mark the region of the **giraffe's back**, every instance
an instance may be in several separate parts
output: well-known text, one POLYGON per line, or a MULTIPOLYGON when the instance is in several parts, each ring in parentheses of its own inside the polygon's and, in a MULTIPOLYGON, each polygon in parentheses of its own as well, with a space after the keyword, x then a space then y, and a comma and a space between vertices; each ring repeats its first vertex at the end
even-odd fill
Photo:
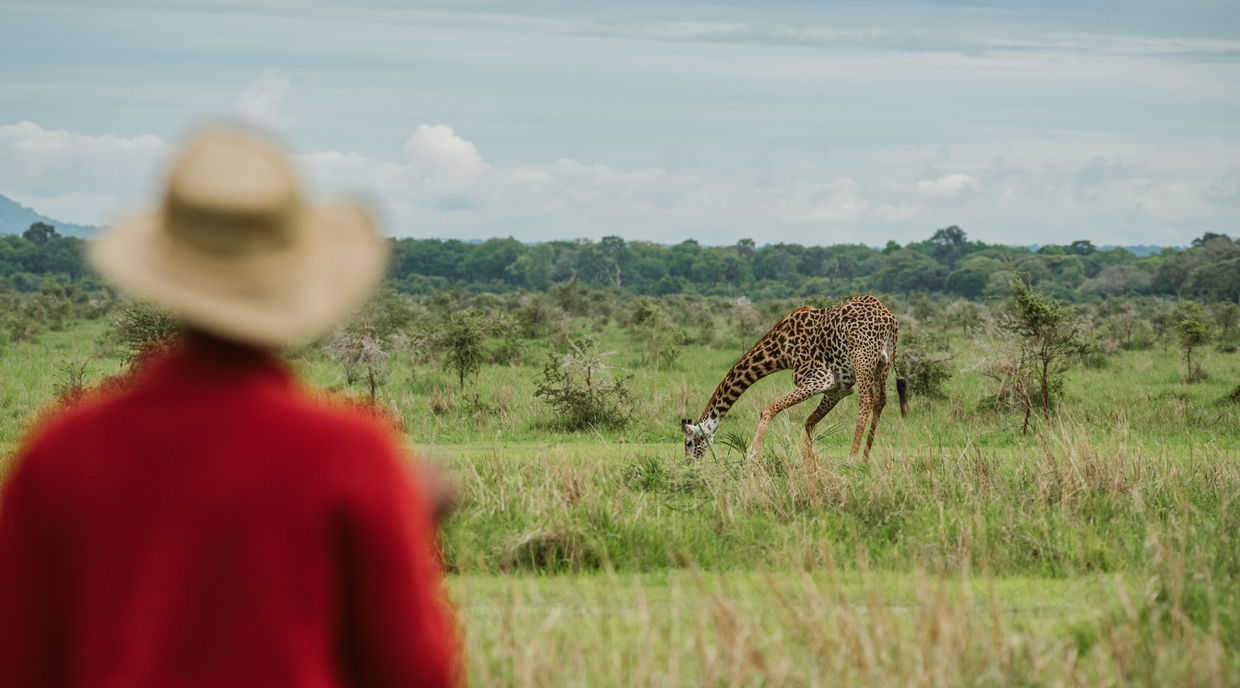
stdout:
POLYGON ((855 363, 871 371, 879 361, 888 362, 893 352, 888 348, 898 333, 898 324, 893 314, 875 297, 867 295, 847 299, 830 307, 819 309, 805 308, 794 311, 787 316, 794 326, 788 329, 791 356, 790 367, 825 365, 840 384, 850 388, 856 381, 855 363))

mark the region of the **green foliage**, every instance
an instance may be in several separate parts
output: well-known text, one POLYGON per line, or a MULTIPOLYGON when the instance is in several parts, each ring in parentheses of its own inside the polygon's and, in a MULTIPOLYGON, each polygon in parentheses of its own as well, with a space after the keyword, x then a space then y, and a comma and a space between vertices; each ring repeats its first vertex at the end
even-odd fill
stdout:
POLYGON ((46 243, 51 239, 59 237, 54 227, 48 224, 41 222, 35 222, 26 230, 22 233, 22 238, 35 244, 41 246, 46 243))
POLYGON ((520 336, 529 339, 539 339, 564 330, 567 326, 567 314, 560 308, 553 304, 546 295, 528 293, 521 295, 517 302, 515 312, 516 329, 520 336))
POLYGON ((67 361, 61 363, 57 368, 59 375, 53 388, 56 399, 61 402, 70 402, 81 396, 87 389, 87 372, 88 361, 67 361))
POLYGON ((941 399, 946 397, 946 386, 955 372, 951 364, 952 355, 943 353, 932 355, 925 350, 916 346, 902 345, 897 354, 897 368, 906 380, 912 394, 941 399))
MULTIPOLYGON (((474 243, 452 240, 402 238, 388 241, 393 254, 388 284, 403 293, 428 295, 452 289, 469 293, 555 290, 566 286, 580 294, 590 290, 631 295, 663 296, 684 293, 760 299, 839 297, 868 292, 949 294, 974 300, 1006 294, 1006 264, 1013 266, 1043 293, 1071 302, 1089 302, 1101 297, 1151 294, 1236 303, 1240 296, 1240 244, 1223 234, 1206 233, 1187 250, 1169 249, 1158 255, 1139 256, 1121 248, 1101 249, 1082 239, 1065 246, 1046 245, 1037 250, 971 241, 960 227, 951 226, 934 231, 928 239, 903 245, 891 240, 882 250, 862 245, 807 246, 789 243, 759 245, 750 239, 730 246, 704 246, 692 240, 669 246, 608 236, 599 240, 559 241, 528 245, 509 237, 474 243)), ((55 274, 92 289, 96 287, 83 258, 83 240, 59 234, 48 225, 35 225, 22 236, 0 236, 0 279, 21 292, 36 292, 43 277, 55 274)), ((575 316, 581 312, 560 302, 558 307, 575 316)))
POLYGON ((486 337, 492 330, 492 321, 486 318, 480 311, 471 308, 463 311, 447 313, 434 337, 435 346, 443 353, 446 366, 457 374, 459 388, 464 389, 466 376, 477 375, 488 356, 485 346, 486 337))
MULTIPOLYGON (((1021 277, 1015 276, 1009 283, 1010 297, 998 321, 1000 327, 1013 335, 1018 343, 1019 359, 1011 365, 1013 388, 1023 390, 1027 384, 1021 379, 1028 375, 1036 379, 1038 384, 1037 397, 1044 418, 1049 420, 1054 387, 1063 384, 1058 379, 1066 371, 1066 359, 1083 355, 1091 351, 1091 345, 1083 336, 1081 319, 1074 309, 1027 286, 1021 277)), ((1024 428, 1028 430, 1033 404, 1029 395, 1025 394, 1024 428)))
POLYGON ((365 381, 368 387, 370 399, 374 401, 377 396, 378 388, 387 380, 388 370, 386 363, 389 356, 385 341, 363 328, 340 328, 330 334, 325 341, 325 348, 329 356, 343 367, 347 384, 353 384, 359 381, 365 381))
MULTIPOLYGON (((1182 386, 1179 354, 1115 346, 1106 370, 1073 369, 1060 396, 1052 388, 1054 419, 1026 437, 1011 431, 1011 418, 975 411, 976 400, 989 392, 973 364, 988 343, 977 324, 960 327, 933 298, 916 306, 933 326, 903 327, 900 347, 956 356, 945 400, 920 406, 907 420, 884 421, 871 463, 855 464, 840 459, 851 440, 852 399, 827 418, 848 428, 819 442, 819 461, 799 457, 799 424, 810 408, 794 408, 771 428, 763 457, 745 461, 742 453, 762 408, 787 390, 787 377, 764 379, 741 399, 717 435, 715 460, 684 463, 674 419, 685 405, 700 403, 736 355, 727 318, 734 300, 721 295, 655 300, 673 320, 712 314, 729 335, 710 344, 688 343, 674 372, 641 365, 627 381, 630 422, 622 428, 595 427, 576 437, 547 435, 547 420, 555 411, 534 396, 540 364, 489 368, 485 411, 462 418, 463 395, 438 416, 426 409, 452 380, 436 365, 419 370, 419 384, 387 400, 409 429, 411 439, 442 458, 462 493, 461 508, 445 525, 442 540, 449 583, 469 633, 470 677, 476 684, 813 685, 829 667, 833 681, 845 685, 901 685, 934 679, 945 685, 1237 685, 1240 681, 1240 602, 1235 590, 1240 546, 1240 406, 1234 373, 1239 361, 1206 345, 1192 357, 1217 373, 1201 384, 1182 386), (858 661, 866 647, 883 647, 875 661, 858 661), (611 662, 620 668, 610 680, 596 669, 611 662)), ((98 348, 108 323, 68 318, 63 331, 46 330, 0 354, 0 474, 22 432, 76 363, 102 354, 101 369, 116 369, 118 355, 98 348)), ((604 350, 630 347, 629 301, 585 289, 566 333, 594 332, 604 350)), ((516 308, 519 300, 462 293, 410 300, 414 318, 392 336, 417 337, 446 311, 516 308)), ((1136 296, 1091 307, 1088 336, 1111 331, 1123 312, 1147 318, 1166 307, 1181 320, 1192 308, 1136 296)), ((342 364, 325 356, 307 356, 297 363, 315 386, 338 380, 342 364)), ((753 304, 764 325, 806 299, 753 304)), ((394 377, 409 369, 408 359, 393 355, 387 361, 394 377)), ((1037 379, 1026 375, 1026 394, 1037 397, 1037 379)), ((1221 328, 1212 308, 1200 321, 1221 328)), ((904 319, 911 300, 892 305, 904 319)), ((1001 342, 1018 350, 1014 335, 1001 342)))
POLYGON ((594 427, 605 428, 618 428, 626 426, 631 418, 630 393, 626 385, 628 377, 615 377, 605 360, 610 354, 600 352, 596 340, 588 339, 570 340, 564 352, 550 351, 539 379, 534 394, 552 407, 557 417, 551 425, 567 430, 576 431, 594 427))
POLYGON ((169 313, 148 303, 134 301, 123 307, 113 324, 114 336, 118 339, 125 354, 126 364, 131 365, 166 346, 181 332, 181 325, 177 319, 169 313))
POLYGON ((1210 330, 1198 320, 1190 318, 1184 318, 1177 324, 1177 331, 1186 366, 1186 382, 1198 382, 1206 379, 1206 374, 1199 364, 1195 364, 1192 357, 1194 349, 1208 344, 1211 338, 1210 330))
POLYGON ((504 571, 535 571, 545 573, 569 573, 599 570, 603 566, 605 553, 597 539, 583 529, 567 524, 553 524, 543 526, 520 534, 512 539, 507 545, 497 567, 504 571))
POLYGON ((1121 248, 1101 249, 1084 239, 1062 246, 1046 245, 1037 250, 969 241, 963 229, 952 225, 935 231, 929 239, 904 245, 889 241, 881 250, 861 245, 808 246, 786 243, 759 245, 750 240, 730 246, 704 246, 692 240, 669 246, 608 236, 598 241, 557 241, 528 246, 510 239, 493 239, 473 245, 458 241, 394 239, 392 285, 414 294, 458 287, 471 291, 552 290, 564 285, 651 296, 691 293, 767 300, 792 296, 837 297, 863 292, 941 293, 976 299, 1006 294, 1005 263, 1025 274, 1026 282, 1059 299, 1082 303, 1106 296, 1160 294, 1235 301, 1240 294, 1240 247, 1225 235, 1213 235, 1185 251, 1171 249, 1158 256, 1140 256, 1121 248))
POLYGON ((628 319, 629 329, 633 340, 641 354, 642 362, 660 368, 667 368, 673 366, 679 357, 681 348, 688 340, 688 333, 675 325, 664 307, 648 297, 641 297, 636 301, 628 319))
POLYGON ((1217 343, 1219 351, 1226 353, 1234 353, 1240 346, 1240 304, 1234 303, 1214 303, 1209 310, 1211 319, 1218 329, 1217 343))

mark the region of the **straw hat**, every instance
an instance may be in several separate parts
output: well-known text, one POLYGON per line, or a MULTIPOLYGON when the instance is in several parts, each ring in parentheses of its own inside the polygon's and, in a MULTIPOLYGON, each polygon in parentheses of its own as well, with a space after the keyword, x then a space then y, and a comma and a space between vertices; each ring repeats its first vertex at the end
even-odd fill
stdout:
POLYGON ((255 134, 234 129, 211 128, 190 139, 175 159, 161 206, 107 230, 89 246, 89 258, 101 274, 124 292, 164 307, 192 326, 227 338, 260 345, 279 346, 321 334, 364 299, 386 268, 386 251, 366 210, 354 205, 309 205, 299 195, 297 178, 286 155, 255 134))

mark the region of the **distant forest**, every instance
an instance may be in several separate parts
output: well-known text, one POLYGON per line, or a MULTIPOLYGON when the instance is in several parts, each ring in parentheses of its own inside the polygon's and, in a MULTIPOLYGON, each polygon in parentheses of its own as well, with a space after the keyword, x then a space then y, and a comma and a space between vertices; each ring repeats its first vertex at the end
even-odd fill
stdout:
MULTIPOLYGON (((443 290, 478 292, 542 291, 564 284, 579 284, 633 294, 656 295, 683 293, 748 297, 753 300, 794 297, 819 298, 866 292, 900 294, 925 293, 972 299, 1006 295, 1010 274, 1017 273, 1049 295, 1076 303, 1111 296, 1164 295, 1203 300, 1240 302, 1240 242, 1224 234, 1206 233, 1185 249, 1166 248, 1154 255, 1138 256, 1123 248, 1099 249, 1087 240, 1033 249, 971 241, 960 228, 953 226, 935 231, 927 240, 901 245, 891 240, 881 250, 858 244, 811 246, 783 243, 758 245, 750 238, 729 246, 703 246, 692 240, 672 245, 628 241, 612 235, 598 240, 557 241, 528 245, 512 238, 495 238, 480 242, 412 238, 388 239, 393 255, 387 283, 398 291, 423 294, 443 290)), ((83 240, 58 234, 53 226, 39 222, 19 235, 0 236, 0 290, 37 291, 46 279, 74 282, 90 288, 98 284, 82 259, 83 240)))

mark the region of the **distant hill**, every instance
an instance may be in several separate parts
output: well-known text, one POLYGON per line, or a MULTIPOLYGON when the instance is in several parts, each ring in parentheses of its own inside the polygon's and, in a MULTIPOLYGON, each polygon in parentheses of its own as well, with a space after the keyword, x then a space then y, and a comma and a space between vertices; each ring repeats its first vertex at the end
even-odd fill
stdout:
MULTIPOLYGON (((1105 245, 1099 247, 1099 250, 1107 250, 1115 248, 1124 248, 1138 257, 1142 257, 1150 255, 1157 255, 1166 247, 1155 245, 1105 245)), ((1170 247, 1181 250, 1185 247, 1180 246, 1170 247)))
POLYGON ((89 238, 93 235, 97 228, 93 226, 87 226, 64 222, 42 215, 31 209, 20 204, 0 193, 0 235, 7 234, 13 234, 20 235, 36 222, 42 222, 53 226, 60 235, 84 238, 89 238))
MULTIPOLYGON (((1165 248, 1173 248, 1177 250, 1184 250, 1184 246, 1172 246, 1168 247, 1156 245, 1117 245, 1109 244, 1095 247, 1101 251, 1105 251, 1118 248, 1124 249, 1132 253, 1138 257, 1142 257, 1159 254, 1165 248)), ((1023 246, 1031 251, 1035 252, 1042 246, 1039 244, 1029 244, 1023 246)))

